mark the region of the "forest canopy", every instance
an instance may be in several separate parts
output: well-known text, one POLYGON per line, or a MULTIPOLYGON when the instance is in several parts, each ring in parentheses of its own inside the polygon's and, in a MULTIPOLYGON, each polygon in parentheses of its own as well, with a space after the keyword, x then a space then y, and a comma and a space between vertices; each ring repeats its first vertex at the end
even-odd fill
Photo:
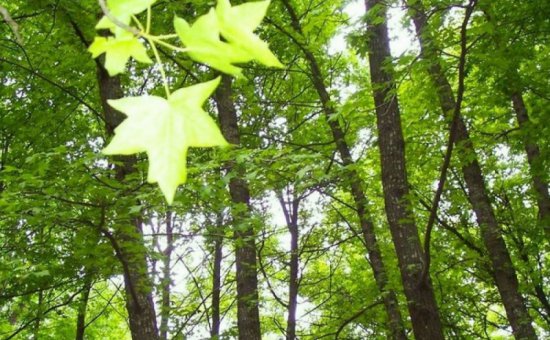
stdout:
POLYGON ((12 0, 0 4, 0 339, 122 339, 145 340, 192 339, 541 339, 550 337, 550 58, 550 2, 501 0, 272 0, 256 1, 226 0, 12 0))

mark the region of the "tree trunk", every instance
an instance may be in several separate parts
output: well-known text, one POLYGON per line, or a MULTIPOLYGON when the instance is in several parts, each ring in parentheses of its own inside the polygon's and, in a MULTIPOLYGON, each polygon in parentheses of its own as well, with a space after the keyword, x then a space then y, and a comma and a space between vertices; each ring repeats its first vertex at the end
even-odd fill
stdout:
POLYGON ((284 200, 283 193, 279 193, 278 198, 285 217, 286 222, 290 235, 290 242, 289 285, 288 287, 289 291, 287 310, 287 317, 286 340, 296 340, 296 320, 297 300, 299 288, 299 251, 298 247, 299 243, 298 215, 300 202, 300 198, 294 198, 288 202, 284 200))
MULTIPOLYGON (((228 171, 235 171, 237 175, 231 178, 229 185, 230 195, 233 203, 232 212, 233 217, 234 237, 236 248, 237 296, 239 340, 254 340, 261 339, 261 334, 259 314, 258 296, 257 261, 256 255, 255 232, 250 219, 250 196, 247 182, 243 179, 244 169, 233 161, 228 163, 228 171)), ((230 76, 224 75, 215 96, 222 133, 228 142, 236 145, 240 145, 240 137, 238 129, 237 113, 232 99, 231 80, 230 76)))
POLYGON ((533 187, 535 191, 539 213, 538 214, 539 222, 542 226, 548 240, 550 241, 550 197, 548 189, 548 184, 543 175, 545 172, 543 165, 539 147, 529 135, 531 130, 530 127, 531 123, 529 119, 528 112, 522 95, 518 91, 511 94, 513 106, 519 126, 523 134, 523 140, 533 182, 533 187))
POLYGON ((92 287, 92 283, 91 279, 90 274, 87 274, 85 278, 84 288, 81 295, 81 299, 78 306, 77 323, 75 340, 84 340, 84 336, 86 327, 86 318, 87 308, 89 297, 90 292, 92 287))
MULTIPOLYGON (((132 339, 137 340, 155 340, 159 339, 156 317, 152 295, 152 284, 148 272, 147 262, 142 230, 142 222, 140 218, 135 218, 130 221, 130 226, 118 226, 111 242, 116 242, 119 251, 119 259, 122 263, 124 269, 124 277, 126 297, 126 302, 132 339)), ((119 77, 110 77, 99 60, 97 64, 97 75, 101 100, 108 136, 112 136, 116 127, 123 121, 124 115, 108 105, 107 99, 117 99, 122 97, 122 90, 119 77)), ((122 182, 127 175, 134 171, 135 156, 119 156, 114 158, 122 164, 115 167, 116 179, 122 182)))
MULTIPOLYGON (((350 149, 345 139, 345 134, 338 121, 332 119, 335 112, 330 96, 324 83, 324 78, 314 54, 298 41, 294 41, 303 52, 310 69, 312 82, 320 98, 325 118, 328 123, 339 153, 346 170, 346 176, 348 180, 356 208, 370 263, 378 289, 384 298, 384 304, 388 318, 388 325, 391 339, 406 339, 405 330, 395 292, 388 287, 388 277, 374 230, 374 226, 367 209, 367 199, 360 176, 353 168, 354 162, 351 155, 350 149)), ((283 4, 287 10, 291 19, 291 25, 297 33, 303 34, 298 17, 288 0, 282 0, 283 4)))
POLYGON ((387 63, 391 58, 386 20, 386 6, 381 0, 365 0, 367 12, 376 6, 379 18, 368 17, 368 28, 369 40, 368 44, 370 71, 377 117, 378 139, 381 158, 382 176, 382 181, 384 192, 386 213, 398 258, 400 270, 415 336, 418 339, 443 339, 443 332, 437 305, 429 275, 422 277, 423 261, 423 254, 409 199, 409 185, 407 177, 405 155, 405 149, 395 84, 387 63))
POLYGON ((163 275, 161 284, 162 288, 161 316, 160 333, 161 340, 168 340, 168 326, 171 309, 170 301, 171 293, 171 259, 173 248, 173 213, 169 209, 166 213, 166 247, 164 251, 163 266, 163 275))
POLYGON ((38 340, 39 338, 39 334, 40 330, 41 322, 44 316, 43 314, 44 296, 44 292, 41 288, 38 293, 38 303, 36 311, 36 318, 34 322, 32 339, 34 340, 38 340))
POLYGON ((214 257, 213 261, 212 294, 212 320, 211 339, 219 339, 220 331, 220 305, 221 283, 221 265, 223 257, 223 217, 221 213, 218 213, 216 229, 214 237, 214 257))
MULTIPOLYGON (((512 327, 514 336, 519 339, 537 339, 531 323, 532 321, 519 290, 518 280, 506 245, 489 199, 480 165, 477 158, 473 144, 469 137, 469 132, 462 116, 458 116, 457 123, 456 137, 455 144, 460 148, 458 155, 461 162, 462 171, 468 192, 468 198, 473 207, 485 246, 491 261, 495 281, 506 311, 508 319, 512 327)), ((427 17, 420 3, 416 2, 409 6, 420 44, 422 57, 430 62, 428 72, 436 86, 442 111, 447 119, 451 115, 456 105, 452 89, 440 65, 434 43, 429 34, 423 30, 427 22, 427 17)))

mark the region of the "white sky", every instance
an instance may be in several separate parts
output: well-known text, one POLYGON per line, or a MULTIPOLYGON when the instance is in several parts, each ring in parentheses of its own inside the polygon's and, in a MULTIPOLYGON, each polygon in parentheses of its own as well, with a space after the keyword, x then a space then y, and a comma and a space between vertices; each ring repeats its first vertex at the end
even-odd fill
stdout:
MULTIPOLYGON (((402 24, 406 13, 404 9, 396 6, 389 9, 388 14, 388 25, 391 40, 390 45, 391 51, 393 56, 396 57, 412 50, 418 50, 418 46, 414 35, 411 31, 404 29, 402 24)), ((354 29, 358 28, 358 23, 365 13, 365 8, 364 1, 354 0, 344 8, 344 12, 352 19, 350 21, 352 25, 341 29, 339 33, 334 37, 329 46, 329 52, 331 54, 343 51, 346 49, 345 35, 354 29)))

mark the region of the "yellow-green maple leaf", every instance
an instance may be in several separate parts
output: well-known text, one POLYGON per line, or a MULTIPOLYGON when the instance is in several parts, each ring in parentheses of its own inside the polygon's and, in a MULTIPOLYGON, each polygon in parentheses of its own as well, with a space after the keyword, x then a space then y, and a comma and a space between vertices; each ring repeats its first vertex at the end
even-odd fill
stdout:
POLYGON ((181 41, 186 47, 189 57, 194 60, 205 64, 220 71, 239 77, 242 77, 241 68, 233 65, 233 63, 241 63, 250 61, 253 57, 246 51, 229 44, 220 40, 220 30, 216 14, 212 8, 208 13, 200 17, 191 25, 181 18, 176 17, 174 21, 174 27, 181 41))
MULTIPOLYGON (((121 22, 126 25, 130 24, 132 15, 137 14, 145 10, 153 4, 157 0, 107 0, 106 3, 111 15, 113 16, 121 22)), ((124 29, 117 27, 107 16, 103 16, 101 20, 96 24, 96 29, 110 29, 114 32, 119 32, 124 29)))
POLYGON ((92 57, 95 58, 106 52, 105 67, 111 76, 124 72, 126 64, 130 57, 132 57, 138 61, 145 63, 152 63, 152 61, 147 54, 146 49, 140 41, 129 32, 125 32, 115 37, 95 37, 94 42, 90 45, 89 50, 92 54, 92 57))
POLYGON ((157 182, 168 203, 172 203, 178 185, 184 183, 187 177, 186 164, 187 151, 189 147, 200 147, 223 146, 228 145, 215 122, 202 108, 204 102, 212 93, 221 81, 219 77, 211 81, 180 89, 171 94, 168 99, 155 96, 128 97, 109 101, 109 105, 129 116, 115 130, 115 136, 107 147, 103 151, 104 155, 120 154, 127 155, 142 152, 146 152, 149 159, 148 182, 153 183, 157 182))
POLYGON ((267 66, 276 67, 283 67, 275 55, 271 52, 267 43, 262 40, 256 35, 253 32, 259 25, 265 16, 271 0, 249 2, 236 6, 231 6, 229 0, 218 0, 216 12, 220 28, 221 35, 232 45, 238 47, 247 52, 250 57, 267 66))

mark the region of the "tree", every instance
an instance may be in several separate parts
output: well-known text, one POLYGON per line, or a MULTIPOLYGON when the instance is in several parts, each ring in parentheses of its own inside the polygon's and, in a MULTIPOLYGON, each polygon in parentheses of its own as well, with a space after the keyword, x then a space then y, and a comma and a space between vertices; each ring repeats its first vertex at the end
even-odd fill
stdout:
POLYGON ((544 204, 550 134, 548 36, 550 7, 546 3, 503 0, 456 3, 439 0, 395 2, 367 1, 200 1, 106 0, 66 1, 36 0, 6 2, 0 6, 0 199, 0 339, 234 339, 285 338, 289 339, 454 338, 547 338, 550 331, 548 240, 545 229, 544 204))

